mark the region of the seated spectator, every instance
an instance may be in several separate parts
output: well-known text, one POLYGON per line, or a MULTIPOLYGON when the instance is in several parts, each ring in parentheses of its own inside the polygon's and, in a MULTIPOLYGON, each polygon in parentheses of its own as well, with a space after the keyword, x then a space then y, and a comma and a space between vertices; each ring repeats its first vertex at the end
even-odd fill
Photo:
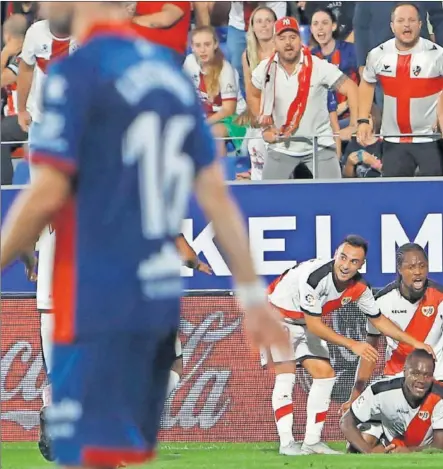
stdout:
MULTIPOLYGON (((2 141, 7 142, 19 142, 27 140, 27 133, 22 130, 18 124, 17 109, 17 96, 16 85, 18 70, 18 57, 21 52, 26 31, 28 26, 26 18, 22 15, 16 14, 11 16, 5 21, 3 29, 3 38, 4 46, 1 52, 1 82, 6 92, 6 97, 5 116, 1 121, 1 131, 2 141)), ((1 158, 1 184, 11 184, 13 176, 13 168, 11 158, 11 153, 22 144, 14 145, 2 145, 1 158)))
MULTIPOLYGON (((354 44, 336 39, 338 28, 337 21, 330 9, 318 9, 313 13, 311 24, 311 31, 313 39, 317 45, 312 49, 312 53, 318 57, 338 66, 341 71, 357 84, 359 83, 355 49, 354 44)), ((340 119, 340 127, 343 128, 349 126, 349 117, 347 98, 337 92, 337 101, 338 105, 337 112, 340 119)))
MULTIPOLYGON (((343 177, 348 178, 366 178, 381 177, 382 161, 382 140, 376 137, 372 134, 371 140, 366 147, 360 145, 355 138, 350 141, 342 158, 343 173, 343 177)), ((373 128, 374 126, 374 120, 372 116, 370 116, 370 123, 373 128)), ((377 131, 375 132, 379 132, 379 126, 377 131)))
POLYGON ((39 10, 41 2, 34 1, 28 2, 12 1, 8 1, 8 8, 7 12, 8 16, 19 14, 24 16, 27 22, 27 27, 34 23, 38 18, 39 10))
MULTIPOLYGON (((246 128, 235 123, 237 116, 245 110, 246 104, 240 91, 238 75, 230 63, 225 60, 219 46, 215 31, 212 27, 205 26, 194 29, 191 34, 191 44, 193 53, 187 56, 184 65, 184 70, 193 80, 196 89, 200 97, 208 122, 212 127, 213 134, 217 138, 232 137, 236 149, 240 149, 246 132, 246 128)), ((221 155, 226 155, 225 145, 220 145, 221 155)))

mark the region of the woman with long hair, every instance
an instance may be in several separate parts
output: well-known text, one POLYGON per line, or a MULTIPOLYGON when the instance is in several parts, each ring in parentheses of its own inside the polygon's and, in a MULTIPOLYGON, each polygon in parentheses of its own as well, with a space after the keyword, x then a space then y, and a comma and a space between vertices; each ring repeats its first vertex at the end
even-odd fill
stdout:
MULTIPOLYGON (((274 52, 274 25, 277 17, 273 9, 266 6, 259 6, 251 14, 249 26, 247 34, 247 47, 242 56, 242 64, 246 95, 246 99, 248 99, 249 91, 252 84, 251 80, 252 72, 262 60, 269 59, 274 52)), ((243 117, 243 121, 249 125, 246 135, 248 151, 251 161, 251 172, 248 174, 242 174, 238 176, 241 179, 261 180, 262 171, 265 159, 267 155, 267 144, 263 139, 260 127, 249 111, 243 117)))
MULTIPOLYGON (((359 80, 357 62, 355 48, 354 44, 336 39, 338 28, 337 21, 332 11, 327 8, 319 8, 314 12, 311 22, 311 32, 313 41, 316 45, 312 50, 313 55, 326 60, 331 63, 337 65, 341 71, 358 84, 359 80)), ((343 95, 337 94, 337 101, 338 105, 337 112, 341 122, 341 127, 347 127, 349 121, 347 119, 349 115, 347 101, 343 95)))
MULTIPOLYGON (((215 30, 209 26, 194 28, 191 34, 191 42, 193 53, 186 58, 184 65, 184 70, 193 80, 196 89, 200 97, 207 119, 207 123, 211 125, 213 134, 216 138, 233 137, 233 142, 236 148, 241 148, 242 140, 246 132, 245 128, 235 123, 237 115, 244 111, 246 104, 240 92, 238 74, 229 62, 225 60, 219 45, 215 30)), ((222 156, 226 155, 226 149, 224 143, 220 148, 222 156)))

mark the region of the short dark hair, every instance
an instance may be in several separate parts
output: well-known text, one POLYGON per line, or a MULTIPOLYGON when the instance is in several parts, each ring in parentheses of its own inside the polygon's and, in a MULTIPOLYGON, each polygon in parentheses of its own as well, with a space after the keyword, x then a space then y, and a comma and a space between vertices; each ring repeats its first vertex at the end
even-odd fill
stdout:
POLYGON ((426 252, 422 246, 416 243, 406 243, 399 248, 396 253, 396 265, 397 271, 400 269, 404 261, 405 254, 409 252, 419 252, 423 255, 426 260, 427 261, 428 261, 428 257, 426 253, 426 252))
POLYGON ((414 349, 407 357, 405 363, 406 366, 408 366, 411 360, 416 359, 421 361, 424 360, 429 360, 433 363, 435 368, 435 361, 434 357, 425 350, 423 349, 414 349))
POLYGON ((363 249, 366 257, 368 250, 368 242, 362 237, 358 235, 353 234, 346 236, 346 238, 342 241, 341 245, 346 244, 348 244, 353 247, 358 247, 363 249))
POLYGON ((391 11, 391 21, 393 21, 394 16, 397 9, 402 6, 410 6, 417 10, 418 17, 421 22, 421 17, 420 10, 417 4, 412 2, 398 2, 393 8, 391 11))

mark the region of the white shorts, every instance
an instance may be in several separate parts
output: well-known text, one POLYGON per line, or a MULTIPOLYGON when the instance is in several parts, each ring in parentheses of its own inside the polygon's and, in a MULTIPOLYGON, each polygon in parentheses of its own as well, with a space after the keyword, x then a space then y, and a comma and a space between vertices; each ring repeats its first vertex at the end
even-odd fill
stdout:
POLYGON ((50 310, 53 308, 52 295, 52 283, 54 262, 55 246, 55 233, 52 228, 48 226, 43 231, 38 242, 39 250, 38 276, 37 279, 37 309, 44 310, 50 310))
POLYGON ((175 351, 176 359, 181 358, 182 356, 182 345, 180 340, 178 336, 177 335, 175 342, 175 351))
POLYGON ((306 326, 284 323, 284 326, 288 332, 291 347, 289 353, 283 355, 279 350, 272 347, 269 349, 263 349, 261 352, 261 362, 262 366, 266 366, 270 360, 269 357, 273 358, 271 362, 278 363, 296 361, 301 364, 305 359, 312 358, 324 359, 329 360, 329 350, 326 342, 315 335, 309 332, 306 326))

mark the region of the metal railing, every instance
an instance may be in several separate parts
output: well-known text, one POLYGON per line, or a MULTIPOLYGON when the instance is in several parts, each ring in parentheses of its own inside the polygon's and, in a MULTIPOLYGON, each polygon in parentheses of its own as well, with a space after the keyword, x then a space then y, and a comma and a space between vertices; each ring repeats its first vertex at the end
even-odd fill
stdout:
MULTIPOLYGON (((341 133, 331 133, 333 134, 311 135, 294 135, 288 138, 278 138, 275 143, 291 142, 292 141, 299 142, 304 139, 304 143, 312 144, 313 168, 313 178, 316 179, 318 174, 318 154, 321 148, 327 148, 319 145, 319 139, 330 138, 339 138, 341 133)), ((390 138, 411 138, 411 137, 437 140, 442 138, 442 134, 434 132, 430 134, 416 134, 412 133, 406 134, 374 134, 375 138, 383 140, 390 138)), ((254 136, 248 137, 216 137, 215 140, 222 141, 230 141, 239 140, 243 141, 252 140, 256 140, 260 137, 254 136)), ((13 142, 9 141, 3 142, 2 140, 1 145, 24 145, 28 143, 28 141, 17 141, 13 142)), ((356 138, 356 133, 351 136, 356 138)))

